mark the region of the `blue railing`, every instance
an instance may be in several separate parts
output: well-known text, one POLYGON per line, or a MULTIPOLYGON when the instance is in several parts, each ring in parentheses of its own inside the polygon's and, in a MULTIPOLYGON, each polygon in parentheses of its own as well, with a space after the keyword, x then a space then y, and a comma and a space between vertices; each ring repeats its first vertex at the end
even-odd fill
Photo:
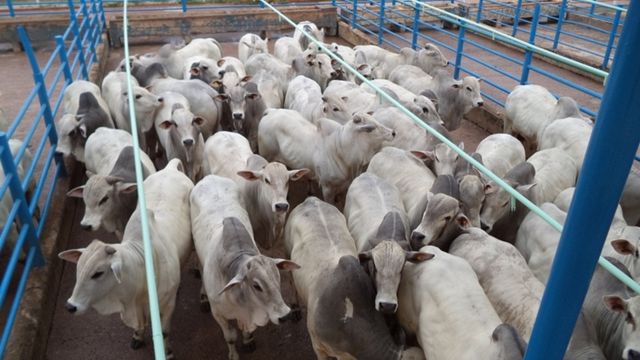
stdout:
MULTIPOLYGON (((534 33, 538 46, 555 50, 566 48, 564 52, 569 58, 581 53, 595 62, 603 69, 608 69, 612 55, 616 49, 618 40, 622 30, 622 19, 627 9, 591 1, 591 6, 571 6, 567 0, 563 0, 560 4, 542 4, 542 13, 547 20, 547 24, 537 24, 537 28, 534 33), (577 14, 599 20, 593 24, 574 19, 577 14), (609 16, 594 14, 593 10, 601 7, 605 8, 614 15, 609 16)), ((534 10, 531 2, 525 2, 519 0, 514 5, 495 0, 479 0, 475 18, 477 22, 486 21, 496 22, 498 26, 503 25, 511 25, 511 36, 517 36, 519 32, 526 36, 531 34, 534 20, 538 22, 533 15, 534 10)), ((589 0, 580 0, 585 3, 589 0)))
POLYGON ((54 121, 60 113, 64 90, 75 79, 87 79, 91 67, 97 59, 96 50, 105 27, 103 7, 101 0, 81 0, 77 11, 73 0, 68 0, 70 25, 63 34, 55 37, 55 47, 44 67, 40 67, 26 30, 21 24, 16 28, 26 56, 31 66, 35 85, 29 94, 12 122, 5 131, 0 131, 0 161, 5 176, 0 185, 0 198, 3 206, 9 204, 0 234, 0 265, 2 276, 0 283, 0 310, 7 319, 2 325, 2 334, 0 340, 0 358, 3 358, 31 269, 45 264, 39 241, 45 225, 58 178, 64 174, 64 165, 61 158, 56 155, 57 134, 54 121), (13 155, 9 147, 10 139, 22 138, 20 148, 13 155), (31 160, 27 155, 28 147, 33 151, 31 160), (19 174, 18 167, 22 169, 19 174))
MULTIPOLYGON (((528 83, 534 74, 537 81, 552 82, 562 88, 562 95, 587 98, 590 106, 581 106, 582 111, 591 116, 595 116, 602 94, 586 85, 565 78, 533 62, 533 51, 516 42, 509 42, 509 45, 516 46, 524 50, 524 54, 516 53, 502 46, 495 46, 495 43, 489 44, 476 34, 492 37, 495 36, 485 28, 471 21, 461 22, 442 13, 425 9, 419 2, 408 0, 398 0, 395 7, 389 0, 360 2, 345 0, 335 0, 334 5, 339 8, 339 18, 359 30, 373 37, 379 45, 386 45, 397 50, 409 46, 415 49, 419 47, 419 43, 428 42, 435 44, 453 60, 454 76, 458 77, 461 72, 484 79, 483 97, 503 108, 508 94, 515 85, 528 83), (427 16, 435 17, 440 20, 454 24, 459 27, 457 31, 445 29, 438 23, 428 21, 427 16), (495 60, 490 62, 483 59, 484 55, 495 60), (473 54, 479 51, 483 52, 481 56, 473 54)), ((594 75, 604 79, 607 73, 582 64, 582 67, 594 75)), ((536 26, 531 27, 528 44, 535 45, 537 31, 536 26)), ((537 25, 540 14, 540 3, 535 6, 533 24, 537 25)))

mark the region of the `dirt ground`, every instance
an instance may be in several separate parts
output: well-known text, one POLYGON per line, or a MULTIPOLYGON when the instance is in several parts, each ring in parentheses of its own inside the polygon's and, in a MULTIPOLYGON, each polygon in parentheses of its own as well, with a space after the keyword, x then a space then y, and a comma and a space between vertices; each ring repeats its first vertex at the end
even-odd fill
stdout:
MULTIPOLYGON (((75 280, 75 265, 65 263, 59 294, 50 294, 57 298, 54 317, 48 340, 47 358, 64 360, 85 359, 152 359, 153 353, 150 337, 146 337, 147 347, 133 351, 129 346, 132 332, 120 320, 118 315, 102 316, 92 311, 77 317, 64 310, 65 301, 71 294, 75 280)), ((228 351, 220 330, 210 314, 202 313, 199 308, 200 281, 188 270, 183 271, 176 310, 173 319, 171 337, 174 353, 178 359, 198 359, 225 358, 228 351)), ((314 359, 304 319, 297 323, 287 323, 277 326, 271 324, 257 330, 255 336, 257 349, 253 354, 241 354, 243 359, 314 359)), ((13 119, 24 99, 32 87, 31 71, 23 53, 0 53, 0 76, 5 86, 0 88, 0 108, 4 109, 9 119, 13 119)), ((84 212, 82 201, 75 201, 75 205, 65 211, 75 219, 68 248, 84 247, 94 238, 109 242, 116 242, 114 236, 101 232, 89 233, 80 229, 79 224, 84 212)), ((466 120, 460 129, 453 133, 454 140, 465 143, 465 150, 471 152, 488 133, 466 120)), ((536 66, 553 71, 562 76, 576 81, 597 91, 602 91, 602 85, 551 65, 536 60, 536 66)), ((474 63, 462 63, 487 79, 491 79, 508 88, 515 86, 514 82, 474 63)), ((481 57, 496 66, 506 70, 515 65, 468 46, 465 50, 471 55, 481 57)), ((223 44, 224 54, 235 55, 235 43, 241 34, 230 34, 218 38, 223 44)), ((565 94, 565 89, 556 83, 535 76, 531 79, 561 94, 565 94)), ((477 42, 519 57, 518 52, 501 47, 479 37, 472 37, 477 42)), ((122 49, 112 49, 107 69, 113 69, 122 57, 122 49)), ((53 47, 45 44, 37 49, 37 56, 41 64, 48 58, 53 47)), ((132 54, 156 50, 160 45, 136 45, 131 50, 132 54)), ((591 107, 600 104, 585 96, 581 96, 576 92, 575 97, 579 102, 591 107)), ((283 282, 285 298, 290 304, 293 299, 293 292, 287 281, 283 282)), ((454 40, 446 39, 444 34, 424 33, 455 46, 454 40)), ((451 52, 444 51, 451 60, 451 52)), ((505 96, 497 91, 496 96, 505 96)))

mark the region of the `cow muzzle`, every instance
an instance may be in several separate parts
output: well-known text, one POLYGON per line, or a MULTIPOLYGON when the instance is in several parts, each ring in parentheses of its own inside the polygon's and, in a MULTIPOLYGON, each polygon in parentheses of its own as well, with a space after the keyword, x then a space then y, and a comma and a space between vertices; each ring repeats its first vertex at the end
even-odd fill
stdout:
POLYGON ((194 142, 194 140, 192 139, 184 139, 183 142, 184 146, 189 147, 193 146, 194 142))
POLYGON ((411 235, 410 244, 412 248, 413 249, 417 251, 418 250, 424 245, 424 241, 426 237, 423 233, 417 231, 413 231, 411 235))
POLYGON ((485 222, 481 220, 481 229, 488 233, 492 230, 492 225, 489 225, 485 223, 485 222))
POLYGON ((383 302, 379 302, 378 305, 378 309, 381 313, 388 314, 392 314, 396 313, 398 305, 395 303, 383 302))
POLYGON ((93 230, 93 225, 89 224, 81 224, 81 228, 86 231, 93 231, 94 229, 93 230))
POLYGON ((72 313, 76 313, 78 309, 77 308, 76 306, 68 302, 65 304, 65 308, 68 312, 72 313))
POLYGON ((629 349, 627 353, 627 360, 640 360, 640 352, 632 349, 629 349))
POLYGON ((288 210, 289 206, 289 204, 287 203, 278 203, 274 205, 276 213, 277 212, 285 212, 288 210))

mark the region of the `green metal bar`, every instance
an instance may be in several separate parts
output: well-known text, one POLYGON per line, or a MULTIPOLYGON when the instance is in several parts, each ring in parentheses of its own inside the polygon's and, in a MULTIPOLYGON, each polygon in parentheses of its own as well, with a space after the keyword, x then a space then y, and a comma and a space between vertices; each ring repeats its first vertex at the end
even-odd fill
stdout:
MULTIPOLYGON (((417 124, 456 152, 461 157, 472 165, 506 191, 514 198, 519 201, 533 212, 539 216, 558 231, 562 231, 563 226, 543 211, 536 205, 513 188, 483 165, 468 154, 447 138, 428 125, 392 97, 378 87, 330 50, 323 44, 315 39, 302 28, 284 14, 264 0, 258 0, 263 4, 276 13, 279 17, 287 22, 300 31, 308 38, 328 55, 337 61, 345 68, 378 93, 378 96, 396 107, 400 110, 417 124)), ((617 278, 640 295, 640 285, 620 271, 614 271, 615 267, 602 257, 599 257, 599 263, 608 270, 617 278)), ((432 6, 419 2, 421 5, 430 7, 432 6)))
MULTIPOLYGON (((153 343, 155 359, 160 360, 164 360, 165 356, 164 341, 162 331, 154 266, 153 255, 153 250, 150 237, 146 203, 143 181, 143 173, 141 165, 141 159, 139 147, 138 130, 133 97, 133 87, 131 81, 131 70, 129 61, 125 61, 125 68, 127 75, 127 82, 129 113, 134 152, 136 180, 138 197, 138 205, 140 212, 140 217, 144 250, 145 267, 151 322, 153 343)), ((124 58, 129 60, 128 25, 128 0, 124 0, 123 7, 123 28, 124 58)))
POLYGON ((524 50, 529 50, 535 53, 558 62, 572 67, 592 75, 597 76, 605 80, 609 73, 602 70, 582 63, 528 43, 527 42, 493 29, 486 25, 477 23, 468 19, 454 14, 423 2, 415 0, 410 0, 413 4, 422 6, 422 10, 449 22, 465 27, 469 30, 474 31, 483 35, 491 37, 495 41, 500 41, 524 50))

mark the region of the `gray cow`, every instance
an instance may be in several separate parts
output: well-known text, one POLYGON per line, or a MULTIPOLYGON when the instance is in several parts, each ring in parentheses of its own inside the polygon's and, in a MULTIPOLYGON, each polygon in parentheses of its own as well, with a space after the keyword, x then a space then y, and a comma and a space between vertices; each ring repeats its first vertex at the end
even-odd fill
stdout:
MULTIPOLYGON (((225 89, 225 93, 218 95, 218 99, 226 103, 229 107, 228 112, 231 116, 231 122, 233 130, 245 136, 249 141, 251 149, 254 153, 258 153, 258 142, 257 138, 258 130, 258 126, 263 114, 267 107, 255 83, 242 81, 229 89, 225 89)), ((229 123, 228 119, 222 118, 221 124, 229 123)))
POLYGON ((314 197, 310 197, 292 211, 285 229, 285 250, 292 260, 303 265, 300 269, 293 273, 295 286, 300 299, 307 308, 307 325, 313 348, 318 359, 326 359, 330 356, 342 359, 423 359, 420 349, 414 348, 404 350, 394 342, 387 328, 382 314, 376 311, 373 302, 375 292, 370 280, 356 257, 355 243, 350 234, 343 215, 334 207, 314 197))

